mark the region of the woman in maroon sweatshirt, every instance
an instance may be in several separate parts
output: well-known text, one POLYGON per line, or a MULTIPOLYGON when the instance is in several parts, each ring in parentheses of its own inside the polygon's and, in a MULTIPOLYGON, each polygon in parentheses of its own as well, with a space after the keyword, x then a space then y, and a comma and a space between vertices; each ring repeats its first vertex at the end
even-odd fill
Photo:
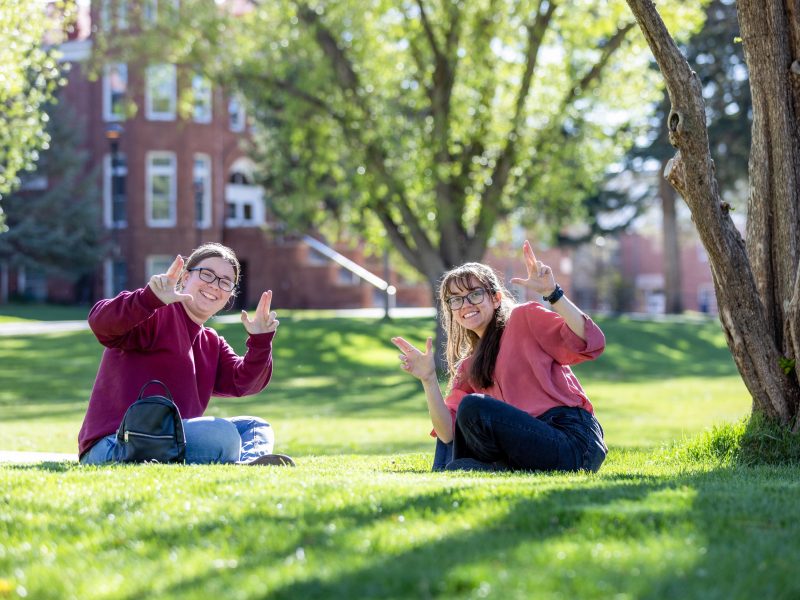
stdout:
POLYGON ((440 288, 440 312, 447 335, 447 359, 450 371, 449 394, 444 398, 438 385, 430 337, 424 353, 402 338, 391 339, 401 351, 401 368, 422 381, 438 447, 433 469, 518 470, 598 470, 607 453, 601 426, 594 416, 593 407, 569 365, 596 358, 605 349, 604 335, 594 322, 566 297, 556 282, 551 268, 537 260, 528 240, 522 248, 529 278, 514 278, 510 282, 524 286, 543 297, 550 309, 535 301, 516 305, 492 268, 479 263, 468 263, 445 273, 440 288))
POLYGON ((209 243, 198 247, 186 261, 179 255, 165 274, 153 275, 146 287, 98 302, 91 310, 88 319, 92 332, 105 347, 79 437, 79 453, 82 464, 98 464, 115 461, 117 454, 115 433, 128 407, 136 400, 143 385, 154 378, 167 386, 182 416, 186 440, 186 463, 294 464, 289 457, 272 453, 274 438, 270 424, 257 417, 216 418, 202 416, 212 396, 238 397, 257 393, 265 388, 272 374, 272 340, 279 323, 271 307, 272 291, 263 292, 253 318, 242 310, 241 320, 249 335, 245 356, 239 356, 215 330, 204 325, 207 320, 224 308, 234 293, 240 277, 240 265, 233 251, 219 244, 209 243))

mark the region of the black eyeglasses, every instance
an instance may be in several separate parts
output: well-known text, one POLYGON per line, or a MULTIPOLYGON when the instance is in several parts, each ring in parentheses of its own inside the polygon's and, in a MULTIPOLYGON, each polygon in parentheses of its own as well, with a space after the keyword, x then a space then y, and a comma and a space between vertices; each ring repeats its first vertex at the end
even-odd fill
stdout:
POLYGON ((192 272, 197 271, 200 279, 207 283, 213 283, 218 282, 218 287, 225 292, 231 292, 234 290, 235 286, 234 282, 227 278, 217 276, 215 272, 207 268, 198 267, 196 268, 187 269, 187 271, 192 272))
POLYGON ((478 288, 463 296, 451 296, 447 298, 445 302, 451 310, 458 310, 463 306, 465 298, 471 305, 477 305, 483 302, 486 291, 482 288, 478 288))

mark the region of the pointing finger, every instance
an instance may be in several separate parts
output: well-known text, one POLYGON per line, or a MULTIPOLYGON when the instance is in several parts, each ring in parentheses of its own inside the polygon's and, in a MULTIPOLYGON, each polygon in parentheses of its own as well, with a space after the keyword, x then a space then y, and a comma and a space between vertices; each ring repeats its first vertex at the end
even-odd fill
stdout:
POLYGON ((432 348, 432 338, 430 337, 427 338, 426 347, 426 354, 428 354, 431 352, 432 348))
POLYGON ((258 314, 266 315, 270 313, 272 296, 272 291, 270 290, 262 293, 257 310, 258 314))
POLYGON ((525 240, 523 247, 523 251, 526 259, 534 264, 538 262, 534 252, 532 246, 528 240, 525 240))
POLYGON ((175 259, 167 271, 166 275, 172 279, 177 278, 180 273, 181 269, 183 268, 184 262, 183 258, 178 254, 175 259))
POLYGON ((392 343, 405 353, 412 351, 414 347, 401 337, 396 337, 391 339, 392 343))

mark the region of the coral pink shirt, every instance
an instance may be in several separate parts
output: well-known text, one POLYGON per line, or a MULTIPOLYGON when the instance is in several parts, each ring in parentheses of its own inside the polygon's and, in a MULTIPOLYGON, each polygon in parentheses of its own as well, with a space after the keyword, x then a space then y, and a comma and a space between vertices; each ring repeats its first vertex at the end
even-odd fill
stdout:
POLYGON ((471 393, 486 394, 516 407, 533 416, 538 416, 550 409, 559 406, 580 407, 593 414, 592 405, 569 365, 591 360, 600 355, 605 347, 604 334, 588 316, 584 315, 586 340, 581 339, 567 325, 561 316, 535 301, 514 307, 503 331, 491 388, 482 388, 471 385, 467 376, 474 356, 467 357, 458 368, 451 391, 445 400, 454 421, 457 409, 464 396, 471 393))

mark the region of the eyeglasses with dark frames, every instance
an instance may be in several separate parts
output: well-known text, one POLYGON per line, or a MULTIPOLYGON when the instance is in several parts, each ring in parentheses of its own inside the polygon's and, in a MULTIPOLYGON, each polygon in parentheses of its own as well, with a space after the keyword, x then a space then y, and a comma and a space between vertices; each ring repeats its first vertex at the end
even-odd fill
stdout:
POLYGON ((188 272, 198 272, 198 275, 201 280, 207 283, 213 283, 218 282, 218 287, 225 292, 232 292, 235 287, 235 283, 229 279, 218 275, 211 269, 200 267, 187 269, 188 272))
POLYGON ((486 291, 482 288, 478 288, 471 291, 467 294, 463 296, 450 296, 445 301, 449 308, 454 311, 460 309, 464 304, 465 299, 472 305, 477 305, 483 302, 486 291))

